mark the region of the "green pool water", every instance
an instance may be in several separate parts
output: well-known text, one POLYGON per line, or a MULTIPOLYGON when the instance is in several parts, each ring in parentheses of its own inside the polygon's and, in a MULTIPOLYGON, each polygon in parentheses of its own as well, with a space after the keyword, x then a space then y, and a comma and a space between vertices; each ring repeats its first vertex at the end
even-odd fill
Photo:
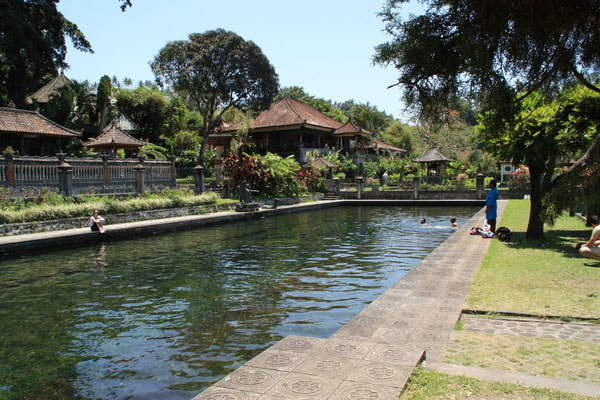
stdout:
POLYGON ((452 215, 462 224, 476 212, 472 207, 419 208, 415 207, 342 207, 182 232, 152 236, 0 261, 0 399, 189 399, 280 339, 291 334, 327 338, 394 283, 451 234, 449 219, 452 215), (428 226, 420 226, 421 215, 427 218, 428 226))

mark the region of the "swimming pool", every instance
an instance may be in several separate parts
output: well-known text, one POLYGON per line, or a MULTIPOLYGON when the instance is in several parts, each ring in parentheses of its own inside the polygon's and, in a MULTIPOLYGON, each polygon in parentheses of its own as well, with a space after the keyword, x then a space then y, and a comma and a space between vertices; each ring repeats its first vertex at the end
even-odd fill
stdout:
POLYGON ((461 225, 478 210, 474 207, 341 207, 109 243, 1 261, 0 271, 0 398, 149 398, 188 399, 286 335, 328 337, 401 277, 451 234, 449 218, 455 216, 461 225), (423 215, 429 223, 424 227, 418 222, 423 215))

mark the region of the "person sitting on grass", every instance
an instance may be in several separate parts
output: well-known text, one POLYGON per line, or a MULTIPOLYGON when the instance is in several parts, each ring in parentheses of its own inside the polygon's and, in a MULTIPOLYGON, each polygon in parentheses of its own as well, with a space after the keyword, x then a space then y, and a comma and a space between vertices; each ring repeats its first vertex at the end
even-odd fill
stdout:
POLYGON ((582 257, 590 259, 600 261, 600 226, 598 216, 594 215, 589 218, 589 222, 592 224, 593 230, 590 239, 580 247, 579 251, 582 257))
POLYGON ((98 210, 93 210, 93 214, 90 218, 90 227, 92 231, 97 231, 102 234, 103 232, 104 234, 104 228, 103 226, 104 218, 98 215, 98 210))

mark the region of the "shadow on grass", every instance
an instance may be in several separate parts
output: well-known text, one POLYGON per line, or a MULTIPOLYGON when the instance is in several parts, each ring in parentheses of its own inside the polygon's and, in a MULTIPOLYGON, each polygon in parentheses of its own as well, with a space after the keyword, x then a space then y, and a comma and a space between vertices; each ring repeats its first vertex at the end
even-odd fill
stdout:
POLYGON ((525 232, 521 231, 513 232, 512 242, 510 243, 511 248, 520 249, 543 249, 559 253, 563 256, 569 258, 581 258, 578 251, 575 247, 576 243, 587 241, 591 232, 590 230, 550 230, 544 233, 544 237, 540 239, 525 239, 525 232))

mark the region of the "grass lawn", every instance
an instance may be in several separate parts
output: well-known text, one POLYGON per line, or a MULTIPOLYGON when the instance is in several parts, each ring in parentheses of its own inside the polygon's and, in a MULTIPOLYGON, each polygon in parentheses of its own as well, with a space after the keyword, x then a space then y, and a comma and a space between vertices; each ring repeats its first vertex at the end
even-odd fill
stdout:
POLYGON ((531 375, 540 375, 556 379, 565 379, 600 385, 600 344, 571 340, 561 340, 549 338, 533 338, 512 336, 492 335, 478 332, 454 331, 452 343, 444 352, 444 362, 454 364, 524 373, 531 375))
POLYGON ((574 395, 547 389, 537 389, 519 385, 484 381, 466 377, 449 375, 418 367, 413 374, 407 387, 400 397, 401 400, 424 400, 447 399, 510 400, 524 399, 541 400, 578 400, 591 399, 591 397, 574 395))
POLYGON ((499 312, 516 312, 540 315, 558 315, 567 317, 588 316, 600 318, 600 267, 586 266, 592 260, 582 259, 573 245, 577 242, 587 241, 592 231, 579 218, 566 216, 559 219, 554 227, 546 226, 544 239, 537 240, 525 240, 524 236, 527 226, 529 211, 529 200, 510 200, 499 226, 508 226, 513 232, 513 243, 507 244, 496 240, 492 242, 484 261, 474 281, 466 302, 468 308, 499 312))

